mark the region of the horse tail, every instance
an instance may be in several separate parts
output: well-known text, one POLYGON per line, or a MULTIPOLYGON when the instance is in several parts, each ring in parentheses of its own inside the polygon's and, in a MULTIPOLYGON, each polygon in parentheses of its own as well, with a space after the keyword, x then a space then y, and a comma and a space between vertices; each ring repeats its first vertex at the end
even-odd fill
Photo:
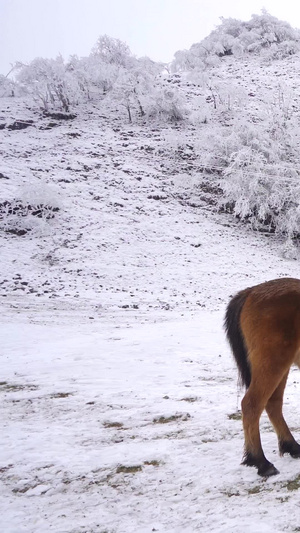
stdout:
POLYGON ((232 298, 227 307, 226 311, 224 324, 227 337, 234 357, 236 362, 242 384, 248 388, 251 381, 251 370, 248 358, 248 353, 240 324, 240 316, 246 299, 252 289, 246 289, 241 291, 232 298))

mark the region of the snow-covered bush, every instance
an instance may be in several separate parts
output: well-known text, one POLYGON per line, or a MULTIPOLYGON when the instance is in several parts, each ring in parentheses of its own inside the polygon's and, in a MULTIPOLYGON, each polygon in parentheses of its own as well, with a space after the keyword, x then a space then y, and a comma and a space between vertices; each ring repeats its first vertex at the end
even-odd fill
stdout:
POLYGON ((264 56, 267 63, 269 63, 274 60, 281 60, 287 57, 289 57, 299 52, 299 41, 287 40, 277 44, 272 44, 266 51, 264 56))
POLYGON ((224 178, 221 183, 224 194, 221 204, 226 210, 226 207, 241 219, 249 220, 255 228, 263 224, 271 231, 276 231, 291 238, 300 234, 300 205, 299 201, 300 195, 300 167, 297 171, 291 166, 284 167, 280 164, 273 165, 267 163, 262 154, 249 150, 244 150, 244 164, 240 153, 238 163, 235 159, 224 173, 224 178))
POLYGON ((269 104, 260 107, 258 116, 251 115, 245 110, 231 116, 232 126, 220 126, 220 116, 217 122, 213 120, 199 130, 194 145, 198 165, 214 176, 214 180, 219 184, 223 192, 220 202, 220 207, 233 213, 241 219, 249 221, 256 227, 266 226, 268 230, 278 232, 290 238, 300 234, 300 140, 298 134, 298 121, 292 114, 291 102, 293 97, 284 86, 280 86, 269 104))
MULTIPOLYGON (((258 49, 269 47, 274 43, 278 45, 287 41, 299 42, 300 35, 300 31, 292 28, 289 23, 279 20, 275 17, 271 16, 266 10, 262 10, 262 15, 252 15, 251 20, 247 23, 246 27, 250 34, 253 34, 252 44, 247 47, 257 45, 258 49)), ((243 38, 241 38, 242 42, 243 38)))
POLYGON ((151 96, 151 101, 149 105, 147 113, 150 118, 153 118, 158 120, 174 122, 181 121, 186 117, 187 111, 185 107, 184 102, 177 90, 158 86, 156 87, 151 96))
POLYGON ((18 193, 14 198, 0 203, 0 230, 20 236, 24 235, 29 232, 31 232, 36 235, 42 235, 50 231, 49 222, 56 217, 63 204, 58 190, 46 183, 37 183, 20 187, 18 193))
POLYGON ((237 124, 232 133, 223 139, 219 138, 219 160, 217 164, 224 166, 221 183, 224 196, 221 201, 221 205, 230 210, 241 219, 247 219, 255 226, 263 224, 268 226, 269 230, 276 231, 290 237, 300 234, 300 170, 299 143, 297 135, 293 135, 293 127, 280 129, 281 125, 277 123, 248 124, 237 124))
POLYGON ((180 71, 195 70, 204 70, 215 64, 221 57, 234 55, 239 57, 246 54, 263 54, 269 59, 282 59, 295 53, 300 50, 300 30, 292 28, 289 23, 281 21, 262 10, 262 15, 252 15, 251 20, 246 22, 235 19, 221 17, 221 24, 204 39, 201 42, 193 44, 188 51, 177 51, 171 67, 173 72, 180 71))

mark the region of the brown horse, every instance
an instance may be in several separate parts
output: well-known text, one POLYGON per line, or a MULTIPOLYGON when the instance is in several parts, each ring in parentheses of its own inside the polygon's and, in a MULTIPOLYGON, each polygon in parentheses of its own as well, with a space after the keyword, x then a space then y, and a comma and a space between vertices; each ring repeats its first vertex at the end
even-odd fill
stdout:
POLYGON ((294 363, 300 367, 300 280, 289 278, 283 278, 274 280, 243 290, 231 299, 226 310, 225 321, 225 327, 227 335, 239 372, 242 382, 246 386, 247 391, 242 401, 242 408, 245 443, 245 452, 243 464, 257 467, 259 475, 266 477, 278 474, 278 470, 265 457, 260 440, 259 425, 260 416, 265 408, 278 437, 280 455, 288 453, 295 458, 300 458, 300 447, 289 430, 282 413, 283 396, 290 367, 294 363))

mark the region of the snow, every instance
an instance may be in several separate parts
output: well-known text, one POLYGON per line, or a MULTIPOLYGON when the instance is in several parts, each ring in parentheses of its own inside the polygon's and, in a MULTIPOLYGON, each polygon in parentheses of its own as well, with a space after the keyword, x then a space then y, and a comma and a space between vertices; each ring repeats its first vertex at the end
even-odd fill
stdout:
MULTIPOLYGON (((230 296, 240 289, 271 278, 298 275, 298 262, 284 259, 277 237, 252 232, 249 227, 238 224, 232 217, 214 213, 211 206, 199 200, 199 189, 192 190, 192 184, 197 182, 197 170, 189 171, 186 163, 158 150, 165 134, 172 136, 172 128, 129 127, 117 119, 113 124, 95 109, 83 109, 75 121, 45 131, 46 118, 41 119, 7 99, 2 118, 34 118, 35 125, 19 132, 4 130, 3 173, 1 201, 23 194, 23 185, 43 182, 47 194, 60 199, 62 208, 52 221, 33 221, 32 231, 21 237, 1 231, 1 266, 0 297, 2 302, 1 339, 1 432, 0 465, 1 530, 7 533, 36 532, 100 533, 195 532, 277 532, 298 530, 298 496, 300 463, 289 457, 278 457, 276 437, 265 414, 260 425, 266 456, 280 469, 280 475, 265 481, 259 478, 255 469, 240 466, 243 449, 243 435, 239 409, 242 395, 237 383, 237 373, 223 333, 223 315, 230 296)), ((297 424, 299 376, 293 368, 286 391, 285 414, 296 437, 300 430, 297 424)), ((182 131, 188 141, 193 142, 193 128, 182 131)))
MULTIPOLYGON (((4 482, 1 491, 3 501, 2 526, 5 531, 195 531, 202 529, 216 531, 282 531, 291 520, 295 503, 292 492, 286 488, 288 480, 297 478, 297 463, 289 458, 278 458, 275 449, 275 436, 264 418, 262 434, 267 455, 282 470, 279 477, 265 481, 260 480, 254 470, 239 466, 242 449, 242 421, 228 418, 237 411, 238 395, 235 369, 224 342, 222 330, 222 313, 202 310, 192 319, 174 319, 147 324, 118 324, 100 321, 91 325, 69 324, 60 325, 12 322, 1 326, 2 347, 5 370, 2 375, 15 389, 2 385, 2 419, 1 471, 4 482), (247 526, 250 514, 252 523, 247 526)), ((295 383, 290 383, 286 401, 288 416, 291 420, 296 400, 295 383)))

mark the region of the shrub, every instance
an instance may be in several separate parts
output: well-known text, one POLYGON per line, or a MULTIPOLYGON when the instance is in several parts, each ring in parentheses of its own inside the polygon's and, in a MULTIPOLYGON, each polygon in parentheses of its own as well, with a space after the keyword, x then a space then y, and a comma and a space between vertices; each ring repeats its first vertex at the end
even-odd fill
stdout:
POLYGON ((162 87, 158 87, 151 96, 151 99, 147 108, 147 115, 151 118, 155 118, 168 121, 175 122, 183 120, 185 116, 186 112, 182 101, 177 91, 172 89, 162 87))
POLYGON ((53 219, 61 208, 62 204, 57 191, 52 187, 47 184, 31 184, 30 186, 20 187, 18 196, 10 200, 6 200, 0 203, 0 229, 6 232, 21 236, 29 232, 39 234, 43 234, 49 231, 49 221, 53 219))

